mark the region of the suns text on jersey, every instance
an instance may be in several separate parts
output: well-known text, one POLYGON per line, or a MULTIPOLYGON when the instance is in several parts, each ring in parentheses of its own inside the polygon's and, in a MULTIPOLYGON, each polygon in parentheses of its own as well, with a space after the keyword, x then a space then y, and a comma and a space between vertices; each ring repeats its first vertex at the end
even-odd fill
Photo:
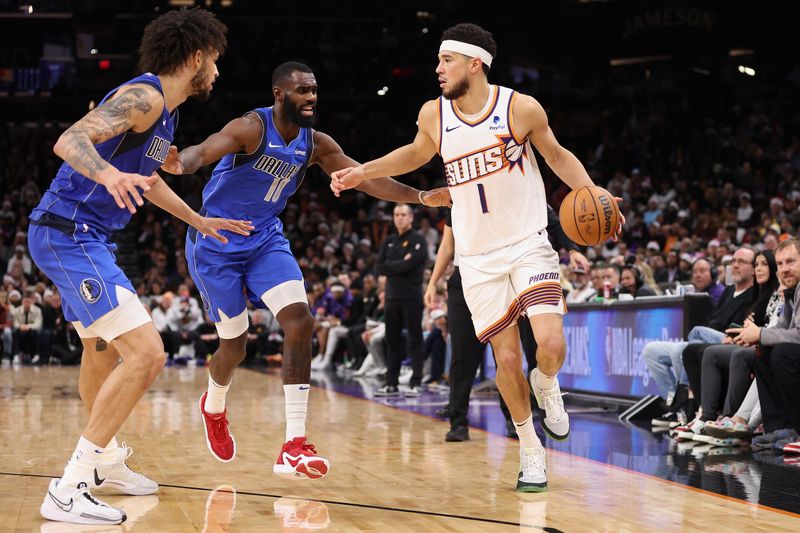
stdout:
POLYGON ((507 168, 512 168, 519 165, 522 170, 522 157, 525 153, 525 147, 520 145, 509 135, 497 135, 498 142, 470 153, 451 160, 444 163, 448 186, 454 186, 487 176, 507 168))

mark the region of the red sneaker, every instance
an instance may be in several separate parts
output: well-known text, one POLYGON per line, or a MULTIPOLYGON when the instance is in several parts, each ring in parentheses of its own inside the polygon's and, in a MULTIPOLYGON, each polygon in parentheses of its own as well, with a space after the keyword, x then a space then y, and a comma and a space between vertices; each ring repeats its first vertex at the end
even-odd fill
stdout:
POLYGON ((227 409, 221 413, 215 414, 210 414, 205 412, 204 408, 207 392, 201 396, 199 404, 201 412, 203 416, 206 441, 209 450, 215 458, 222 462, 229 462, 234 459, 236 452, 236 447, 235 442, 228 429, 228 422, 226 417, 227 409))
POLYGON ((330 464, 327 459, 317 456, 314 446, 308 443, 305 437, 297 437, 284 444, 272 471, 278 476, 288 478, 298 478, 303 477, 311 479, 318 479, 324 477, 328 472, 330 468, 330 464))

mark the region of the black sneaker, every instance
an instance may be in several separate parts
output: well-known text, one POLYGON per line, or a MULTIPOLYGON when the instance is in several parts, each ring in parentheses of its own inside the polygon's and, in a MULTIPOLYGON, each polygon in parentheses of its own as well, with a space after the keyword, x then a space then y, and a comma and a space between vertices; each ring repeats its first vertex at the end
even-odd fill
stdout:
POLYGON ((379 397, 393 397, 400 396, 400 391, 396 385, 385 385, 374 392, 374 396, 379 397))
POLYGON ((466 426, 460 426, 453 428, 447 433, 445 437, 445 441, 450 442, 461 442, 470 440, 468 429, 466 426))
POLYGON ((437 410, 435 414, 436 414, 436 416, 444 419, 448 419, 451 417, 452 413, 450 409, 449 405, 448 405, 437 410))
POLYGON ((657 427, 665 427, 670 429, 676 427, 680 424, 677 413, 671 411, 666 413, 660 417, 654 418, 651 420, 652 426, 657 427))

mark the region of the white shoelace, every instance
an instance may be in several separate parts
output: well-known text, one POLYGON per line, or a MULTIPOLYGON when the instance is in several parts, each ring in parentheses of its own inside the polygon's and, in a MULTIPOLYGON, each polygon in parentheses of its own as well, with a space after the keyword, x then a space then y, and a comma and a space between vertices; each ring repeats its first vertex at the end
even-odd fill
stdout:
POLYGON ((555 422, 560 421, 564 414, 564 409, 562 397, 559 391, 544 396, 545 412, 546 410, 547 417, 555 422))
POLYGON ((546 471, 546 466, 542 456, 538 453, 525 453, 521 453, 523 477, 527 477, 529 469, 535 469, 535 472, 546 471))

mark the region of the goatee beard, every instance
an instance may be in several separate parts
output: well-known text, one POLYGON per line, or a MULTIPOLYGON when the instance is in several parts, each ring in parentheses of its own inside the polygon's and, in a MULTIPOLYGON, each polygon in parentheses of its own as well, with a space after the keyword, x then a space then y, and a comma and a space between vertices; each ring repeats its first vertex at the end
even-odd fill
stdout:
POLYGON ((455 100, 465 95, 469 89, 469 85, 468 80, 465 78, 458 82, 455 86, 448 90, 443 90, 443 96, 450 100, 455 100))

